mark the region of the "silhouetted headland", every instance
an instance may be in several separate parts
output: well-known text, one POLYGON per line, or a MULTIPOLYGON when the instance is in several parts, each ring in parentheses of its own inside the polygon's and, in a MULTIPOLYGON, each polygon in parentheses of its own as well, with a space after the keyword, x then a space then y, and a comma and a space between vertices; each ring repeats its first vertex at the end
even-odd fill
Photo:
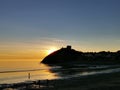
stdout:
POLYGON ((62 48, 50 54, 43 59, 41 63, 48 64, 56 64, 54 65, 58 64, 71 63, 91 64, 120 64, 120 50, 116 52, 112 52, 108 51, 109 52, 104 51, 98 52, 85 52, 77 51, 71 48, 71 46, 67 46, 66 48, 62 48))

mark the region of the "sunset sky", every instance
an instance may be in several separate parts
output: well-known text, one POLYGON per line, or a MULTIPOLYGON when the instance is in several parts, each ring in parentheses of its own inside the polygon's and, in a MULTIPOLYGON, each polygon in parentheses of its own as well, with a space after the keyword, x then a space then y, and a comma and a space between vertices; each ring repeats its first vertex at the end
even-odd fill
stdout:
POLYGON ((31 59, 38 58, 42 59, 43 58, 49 53, 53 50, 56 50, 62 47, 66 47, 66 45, 70 45, 75 49, 79 51, 115 51, 120 50, 120 0, 0 0, 0 59, 4 59, 6 58, 10 59, 15 58, 22 58, 26 59, 30 58, 31 59))

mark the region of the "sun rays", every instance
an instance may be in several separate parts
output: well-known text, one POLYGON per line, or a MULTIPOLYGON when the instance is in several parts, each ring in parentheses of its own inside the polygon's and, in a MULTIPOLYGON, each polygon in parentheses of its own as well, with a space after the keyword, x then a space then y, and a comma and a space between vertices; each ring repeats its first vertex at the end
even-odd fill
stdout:
POLYGON ((48 51, 47 49, 47 54, 53 53, 53 52, 57 50, 57 48, 55 47, 51 47, 48 51))

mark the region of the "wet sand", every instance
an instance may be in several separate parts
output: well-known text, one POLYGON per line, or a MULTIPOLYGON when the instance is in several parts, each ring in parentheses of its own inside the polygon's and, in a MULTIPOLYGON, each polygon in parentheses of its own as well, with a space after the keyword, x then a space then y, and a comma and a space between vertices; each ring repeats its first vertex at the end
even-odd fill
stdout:
POLYGON ((82 77, 78 77, 65 80, 60 80, 56 81, 55 89, 56 87, 57 89, 58 90, 120 90, 120 72, 116 72, 116 73, 103 74, 95 75, 86 76, 82 77))
MULTIPOLYGON (((34 88, 24 89, 20 88, 16 90, 119 90, 120 88, 120 72, 113 72, 115 73, 102 74, 92 75, 79 77, 75 77, 67 79, 50 80, 49 79, 49 84, 48 82, 46 86, 45 84, 45 88, 41 87, 36 89, 34 88)), ((34 84, 30 84, 31 87, 34 84)), ((10 89, 13 90, 15 89, 10 89)))

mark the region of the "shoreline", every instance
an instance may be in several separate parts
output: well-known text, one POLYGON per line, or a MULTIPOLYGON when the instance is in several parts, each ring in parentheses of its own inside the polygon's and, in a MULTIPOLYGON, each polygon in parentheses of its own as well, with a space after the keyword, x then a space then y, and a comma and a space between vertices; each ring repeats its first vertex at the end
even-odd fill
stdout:
MULTIPOLYGON (((107 90, 105 89, 110 90, 116 90, 120 89, 120 72, 114 72, 110 73, 106 73, 102 74, 91 75, 79 77, 75 77, 66 79, 59 79, 49 80, 49 86, 54 86, 51 88, 46 85, 43 85, 47 88, 43 90, 48 90, 48 88, 52 90, 56 89, 59 90, 102 90, 100 89, 107 90)), ((31 86, 36 82, 38 81, 27 81, 29 82, 25 81, 27 82, 21 82, 21 84, 28 83, 29 83, 30 87, 31 86)), ((39 89, 35 89, 35 88, 32 90, 42 90, 41 87, 39 89)), ((42 80, 40 81, 45 83, 46 80, 42 80)), ((21 89, 16 89, 19 90, 23 90, 21 89)), ((11 85, 13 84, 8 84, 11 85)), ((25 90, 27 89, 22 89, 25 90)), ((42 83, 41 84, 42 86, 42 83)))

